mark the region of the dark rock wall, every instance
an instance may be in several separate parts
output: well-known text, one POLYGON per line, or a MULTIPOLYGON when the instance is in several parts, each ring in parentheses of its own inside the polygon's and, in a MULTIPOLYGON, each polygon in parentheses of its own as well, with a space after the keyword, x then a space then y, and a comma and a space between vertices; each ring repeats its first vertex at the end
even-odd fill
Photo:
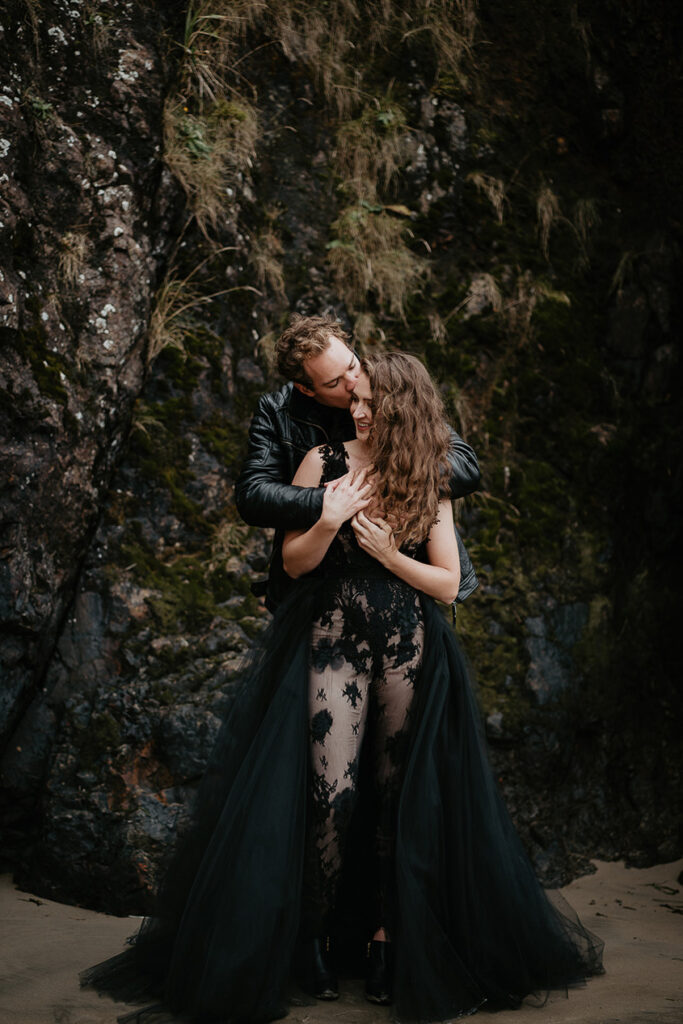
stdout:
POLYGON ((162 163, 161 117, 166 83, 157 25, 137 18, 132 5, 117 5, 116 11, 98 13, 98 5, 13 3, 2 12, 3 58, 0 71, 0 221, 0 306, 2 402, 0 455, 2 542, 0 640, 2 671, 0 734, 15 756, 9 768, 9 785, 34 790, 41 782, 57 724, 54 712, 42 698, 51 660, 86 552, 129 427, 132 407, 144 380, 147 321, 154 292, 171 240, 168 221, 178 194, 162 163))
POLYGON ((255 399, 273 384, 271 344, 288 310, 337 312, 354 330, 359 347, 396 346, 421 353, 443 386, 450 417, 481 455, 483 486, 458 512, 483 585, 459 612, 458 627, 476 674, 496 771, 523 837, 546 881, 565 880, 595 855, 649 862, 678 855, 681 787, 675 560, 680 548, 680 172, 680 14, 663 2, 644 13, 636 3, 559 7, 546 3, 324 5, 317 3, 255 5, 239 0, 216 53, 189 27, 134 5, 17 5, 2 27, 13 67, 0 91, 3 248, 3 562, 0 594, 5 736, 3 816, 6 858, 33 889, 123 913, 146 907, 162 861, 207 756, 242 658, 267 617, 248 589, 267 564, 267 536, 240 524, 230 497, 255 399))

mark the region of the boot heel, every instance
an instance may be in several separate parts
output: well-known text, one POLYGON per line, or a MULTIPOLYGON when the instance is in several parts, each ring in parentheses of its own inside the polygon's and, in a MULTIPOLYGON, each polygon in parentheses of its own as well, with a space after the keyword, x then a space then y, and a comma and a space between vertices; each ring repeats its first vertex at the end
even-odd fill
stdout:
POLYGON ((366 999, 378 1005, 388 1005, 392 1002, 393 960, 392 943, 373 940, 369 945, 368 966, 365 989, 366 999))
POLYGON ((338 999, 339 995, 337 978, 329 962, 329 948, 328 941, 324 936, 307 941, 301 951, 301 958, 302 966, 300 983, 303 989, 318 999, 326 1001, 332 1001, 338 999))

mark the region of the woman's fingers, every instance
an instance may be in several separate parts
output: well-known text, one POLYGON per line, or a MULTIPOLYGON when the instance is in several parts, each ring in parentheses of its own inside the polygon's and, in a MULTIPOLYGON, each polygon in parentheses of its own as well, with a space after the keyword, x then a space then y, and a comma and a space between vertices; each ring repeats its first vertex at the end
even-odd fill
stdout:
POLYGON ((372 484, 366 480, 368 469, 364 469, 351 471, 326 485, 325 497, 328 501, 330 510, 335 510, 340 517, 341 522, 347 520, 364 509, 371 503, 374 490, 372 484))
POLYGON ((349 486, 359 491, 363 490, 368 491, 372 489, 372 484, 367 479, 367 470, 363 469, 364 470, 356 471, 355 475, 351 476, 349 483, 349 486))
POLYGON ((371 515, 366 512, 362 511, 359 514, 359 520, 361 524, 366 530, 370 530, 374 527, 377 528, 381 528, 384 523, 384 520, 376 519, 371 515))
POLYGON ((364 511, 359 510, 353 518, 352 523, 356 536, 364 541, 370 541, 372 537, 372 529, 374 524, 367 516, 364 511))
POLYGON ((374 515, 366 513, 363 515, 368 522, 385 532, 392 532, 392 528, 388 522, 380 516, 376 514, 374 515))

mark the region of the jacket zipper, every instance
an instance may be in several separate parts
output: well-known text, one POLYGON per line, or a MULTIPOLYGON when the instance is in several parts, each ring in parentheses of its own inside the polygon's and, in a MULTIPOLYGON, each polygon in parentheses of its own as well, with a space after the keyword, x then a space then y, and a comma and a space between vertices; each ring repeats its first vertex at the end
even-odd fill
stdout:
POLYGON ((324 436, 326 442, 329 443, 329 437, 326 430, 319 424, 315 422, 302 419, 291 415, 290 412, 290 419, 295 422, 306 425, 311 426, 321 431, 324 436))

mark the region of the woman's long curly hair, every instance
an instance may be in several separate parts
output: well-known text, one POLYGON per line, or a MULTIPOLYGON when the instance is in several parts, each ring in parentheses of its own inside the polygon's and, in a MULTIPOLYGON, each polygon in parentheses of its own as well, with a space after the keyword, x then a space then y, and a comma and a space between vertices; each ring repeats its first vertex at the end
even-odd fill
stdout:
POLYGON ((373 466, 372 475, 385 516, 392 524, 397 545, 415 543, 425 540, 438 517, 439 500, 448 495, 450 430, 445 421, 443 403, 424 365, 416 357, 398 352, 364 358, 360 365, 369 378, 372 395, 373 423, 370 438, 373 466))

